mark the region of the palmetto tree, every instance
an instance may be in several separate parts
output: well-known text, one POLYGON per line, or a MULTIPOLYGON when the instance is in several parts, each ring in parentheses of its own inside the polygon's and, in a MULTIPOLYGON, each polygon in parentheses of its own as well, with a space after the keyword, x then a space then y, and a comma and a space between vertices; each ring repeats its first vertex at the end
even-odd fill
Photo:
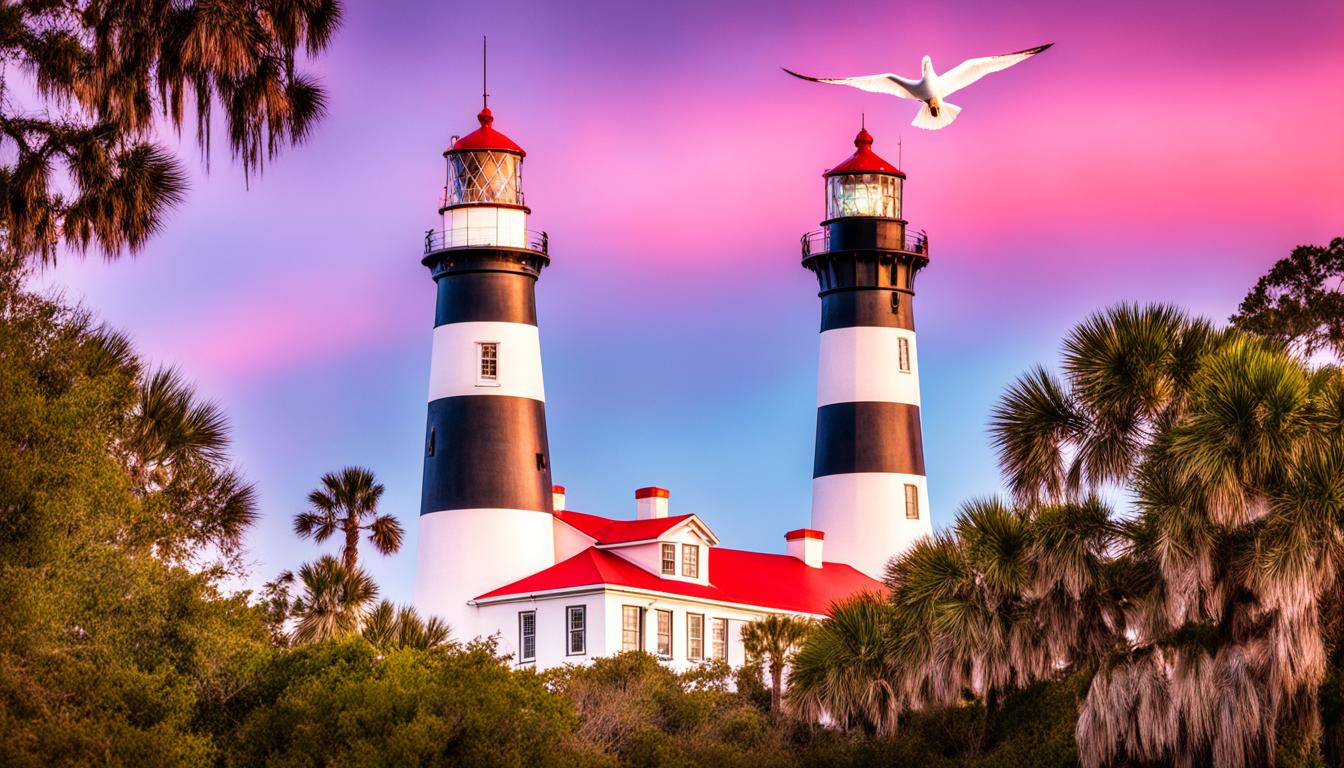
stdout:
POLYGON ((292 641, 301 644, 319 642, 340 637, 358 631, 363 621, 370 603, 376 598, 378 590, 372 579, 360 569, 346 567, 339 561, 328 555, 300 567, 297 579, 304 592, 291 603, 292 614, 297 620, 292 632, 292 641))
POLYGON ((778 718, 782 707, 782 684, 783 672, 813 627, 812 621, 787 615, 772 614, 764 618, 750 623, 743 627, 741 635, 745 651, 749 659, 765 666, 771 676, 771 716, 778 718))
POLYGON ((892 647, 896 637, 892 629, 892 607, 879 595, 865 594, 834 607, 830 617, 815 627, 792 660, 788 696, 790 703, 802 717, 812 721, 828 718, 842 728, 868 726, 881 737, 895 733, 898 717, 908 703, 900 687, 900 672, 894 666, 896 656, 892 647))
MULTIPOLYGON (((1338 369, 1313 370, 1260 340, 1214 329, 1169 307, 1119 307, 1099 314, 1077 327, 1064 343, 1063 378, 1035 369, 1009 389, 995 413, 992 431, 1006 479, 1029 519, 1048 502, 1070 502, 1107 486, 1125 489, 1135 500, 1134 515, 1121 525, 1094 570, 1102 577, 1098 621, 1100 641, 1081 639, 1065 624, 1051 649, 1057 664, 1097 663, 1077 731, 1081 760, 1089 767, 1127 760, 1242 767, 1272 762, 1278 732, 1303 732, 1311 744, 1318 729, 1314 694, 1323 676, 1325 655, 1320 631, 1319 598, 1338 576, 1344 517, 1344 401, 1338 369)), ((1042 544, 1036 555, 1069 563, 1066 549, 1042 544)))
POLYGON ((193 111, 196 140, 204 154, 210 149, 212 120, 222 123, 232 155, 250 176, 285 147, 303 141, 324 111, 325 97, 317 81, 301 72, 302 59, 325 51, 339 25, 341 6, 337 0, 257 0, 253 2, 173 2, 73 0, 66 2, 6 2, 0 15, 0 57, 9 64, 0 75, 0 261, 0 270, 20 267, 24 262, 53 263, 61 243, 82 251, 94 246, 109 258, 140 249, 162 225, 165 213, 186 193, 186 173, 173 154, 154 140, 158 120, 179 130, 193 111))
POLYGON ((389 600, 382 600, 366 615, 361 632, 364 638, 377 647, 383 650, 407 648, 419 650, 425 650, 446 645, 451 642, 451 631, 448 625, 435 616, 425 620, 410 606, 398 607, 389 600))
POLYGON ((403 530, 394 515, 378 515, 378 504, 385 487, 376 481, 372 470, 360 467, 347 467, 336 473, 326 473, 321 480, 321 487, 310 492, 308 498, 310 509, 295 516, 294 531, 301 537, 312 538, 320 544, 338 532, 343 533, 342 563, 349 571, 357 568, 358 546, 362 531, 368 531, 370 541, 378 552, 385 555, 399 551, 404 535, 403 530))

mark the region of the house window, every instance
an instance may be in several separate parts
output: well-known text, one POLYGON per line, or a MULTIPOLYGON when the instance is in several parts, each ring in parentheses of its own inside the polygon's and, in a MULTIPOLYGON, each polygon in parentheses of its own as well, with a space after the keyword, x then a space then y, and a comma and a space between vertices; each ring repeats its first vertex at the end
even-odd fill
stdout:
POLYGON ((689 578, 699 578, 699 556, 700 546, 692 544, 682 544, 682 576, 689 578))
POLYGON ((704 614, 697 614, 687 613, 687 659, 695 661, 704 660, 704 614))
POLYGON ((643 635, 644 609, 637 606, 622 606, 622 651, 636 651, 644 649, 643 635))
POLYGON ((663 543, 661 546, 661 573, 664 575, 675 575, 676 565, 676 545, 671 543, 663 543))
POLYGON ((479 342, 477 346, 479 363, 478 374, 478 385, 494 385, 498 383, 498 342, 479 342))
POLYGON ((656 652, 660 657, 671 658, 673 645, 672 634, 672 627, 673 619, 671 610, 656 610, 657 630, 657 645, 656 652))
POLYGON ((905 502, 905 510, 907 519, 920 519, 919 510, 918 487, 913 484, 904 484, 905 502))
POLYGON ((536 658, 536 611, 523 611, 518 613, 519 631, 519 662, 533 662, 536 658))
POLYGON ((900 372, 907 373, 911 372, 909 341, 906 337, 898 338, 898 362, 900 372))
POLYGON ((567 655, 583 655, 586 651, 586 606, 570 606, 566 608, 567 624, 567 655))
POLYGON ((714 618, 710 620, 711 624, 711 658, 727 661, 728 619, 724 618, 714 618))

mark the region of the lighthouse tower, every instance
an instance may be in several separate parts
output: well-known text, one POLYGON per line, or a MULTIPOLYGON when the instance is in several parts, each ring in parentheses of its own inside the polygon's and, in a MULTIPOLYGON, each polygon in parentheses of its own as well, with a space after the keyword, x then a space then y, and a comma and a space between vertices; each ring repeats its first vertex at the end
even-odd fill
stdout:
POLYGON ((915 274, 928 263, 927 237, 909 229, 902 215, 903 172, 872 152, 873 136, 861 129, 855 140, 856 151, 850 158, 825 173, 826 215, 822 230, 803 235, 803 265, 817 275, 822 307, 811 527, 825 532, 827 560, 849 564, 875 578, 882 578, 886 562, 931 530, 922 445, 917 353, 913 306, 915 274))
POLYGON ((553 565, 552 501, 540 349, 534 289, 541 270, 549 264, 547 235, 529 231, 520 174, 525 150, 494 128, 488 105, 478 114, 479 129, 454 141, 447 151, 447 181, 441 209, 442 229, 426 233, 424 260, 437 286, 428 404, 415 603, 424 613, 445 617, 461 640, 490 628, 478 627, 471 598, 553 565))

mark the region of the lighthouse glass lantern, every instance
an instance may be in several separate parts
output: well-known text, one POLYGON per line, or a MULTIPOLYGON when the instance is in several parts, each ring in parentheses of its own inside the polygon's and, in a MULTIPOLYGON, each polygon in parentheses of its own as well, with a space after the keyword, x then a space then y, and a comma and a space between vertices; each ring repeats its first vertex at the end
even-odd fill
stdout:
POLYGON ((493 116, 487 106, 477 115, 480 126, 476 131, 455 140, 445 153, 448 173, 442 212, 445 245, 449 247, 488 245, 523 248, 527 245, 526 232, 527 214, 521 183, 521 168, 525 153, 521 147, 493 127, 493 116))
POLYGON ((856 151, 854 155, 825 174, 827 195, 826 219, 858 217, 873 217, 891 219, 901 219, 901 194, 904 175, 871 151, 873 140, 866 130, 861 130, 855 140, 856 151))

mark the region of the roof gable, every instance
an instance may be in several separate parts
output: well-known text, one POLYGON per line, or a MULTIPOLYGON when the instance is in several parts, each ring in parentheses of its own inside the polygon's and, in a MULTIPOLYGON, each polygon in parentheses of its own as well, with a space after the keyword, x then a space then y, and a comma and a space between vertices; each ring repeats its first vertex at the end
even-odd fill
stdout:
POLYGON ((825 563, 819 568, 810 567, 793 556, 740 551, 715 547, 708 550, 712 582, 708 584, 662 578, 611 552, 591 546, 571 558, 518 581, 480 595, 476 600, 485 601, 586 587, 626 587, 666 593, 688 598, 754 606, 769 609, 817 615, 828 615, 831 604, 864 591, 885 591, 884 585, 845 564, 825 563))
POLYGON ((554 517, 593 539, 598 546, 620 545, 655 540, 683 525, 694 526, 709 545, 716 545, 718 540, 711 530, 696 515, 692 514, 638 520, 618 520, 567 510, 554 512, 554 517))

